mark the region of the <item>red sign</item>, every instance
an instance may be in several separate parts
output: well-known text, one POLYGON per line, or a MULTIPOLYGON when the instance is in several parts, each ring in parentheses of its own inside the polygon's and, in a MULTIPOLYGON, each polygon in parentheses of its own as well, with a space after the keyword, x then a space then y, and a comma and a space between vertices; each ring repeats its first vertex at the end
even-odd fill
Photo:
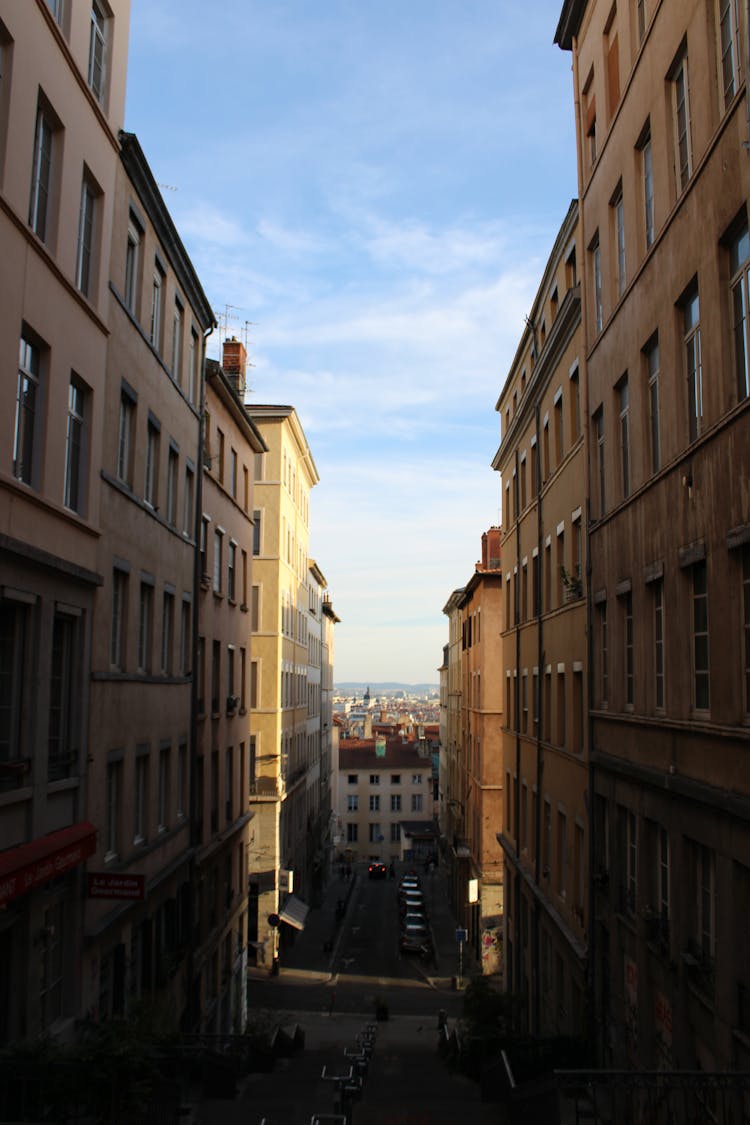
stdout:
POLYGON ((96 831, 93 825, 87 822, 81 822, 0 853, 0 907, 54 878, 58 877, 83 862, 96 851, 96 831))
POLYGON ((88 873, 88 898, 109 899, 144 900, 145 891, 145 876, 136 874, 104 873, 88 873))

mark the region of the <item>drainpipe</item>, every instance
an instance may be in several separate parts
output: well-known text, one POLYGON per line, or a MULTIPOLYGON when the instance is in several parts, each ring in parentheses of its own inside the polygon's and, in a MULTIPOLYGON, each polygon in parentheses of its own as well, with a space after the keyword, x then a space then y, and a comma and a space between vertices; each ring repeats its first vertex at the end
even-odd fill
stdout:
POLYGON ((521 556, 519 494, 519 456, 517 446, 514 456, 514 506, 516 518, 516 560, 514 590, 515 661, 514 709, 515 717, 515 773, 516 777, 514 803, 516 865, 516 876, 515 899, 517 964, 520 966, 523 957, 520 907, 521 895, 520 859, 521 853, 520 820, 521 748, 520 723, 520 675, 521 647, 520 638, 519 583, 521 576, 521 556))
POLYGON ((196 853, 200 844, 195 831, 197 809, 196 805, 198 756, 198 691, 199 605, 201 574, 201 540, 204 451, 206 361, 206 340, 216 327, 213 323, 203 334, 201 348, 201 374, 199 405, 194 524, 193 582, 191 662, 192 660, 189 759, 189 822, 190 840, 188 873, 190 892, 190 904, 189 915, 190 937, 188 945, 187 971, 188 991, 187 1007, 188 1025, 191 1031, 198 1030, 200 1018, 200 1006, 195 1001, 194 976, 194 947, 193 934, 196 922, 195 912, 196 853))
POLYGON ((536 479, 538 586, 534 591, 537 631, 537 666, 535 712, 537 721, 536 742, 536 812, 534 828, 535 832, 535 863, 534 878, 537 891, 534 902, 534 921, 532 943, 533 969, 535 980, 533 1022, 534 1033, 538 1034, 541 1024, 540 928, 541 922, 540 896, 542 873, 542 831, 544 762, 543 758, 542 727, 542 677, 544 673, 544 625, 542 599, 543 576, 542 569, 544 559, 543 546, 543 509, 542 496, 540 408, 538 399, 535 405, 535 429, 536 441, 534 455, 536 462, 536 479))

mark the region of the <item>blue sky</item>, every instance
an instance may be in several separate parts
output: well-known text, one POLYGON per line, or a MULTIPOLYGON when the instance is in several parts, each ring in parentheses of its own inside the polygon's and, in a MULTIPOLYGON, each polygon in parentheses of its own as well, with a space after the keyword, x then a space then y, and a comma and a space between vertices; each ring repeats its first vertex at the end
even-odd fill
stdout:
MULTIPOLYGON (((443 604, 473 573, 483 530, 500 520, 500 480, 489 466, 500 439, 495 406, 549 253, 576 187, 571 59, 552 44, 562 0, 225 0, 214 9, 203 0, 132 0, 126 127, 137 135, 222 327, 247 341, 253 366, 248 379, 253 401, 295 405, 322 478, 311 497, 311 553, 325 574, 337 615, 335 680, 435 682, 447 637, 443 604)), ((217 355, 221 333, 214 334, 208 350, 217 355)))

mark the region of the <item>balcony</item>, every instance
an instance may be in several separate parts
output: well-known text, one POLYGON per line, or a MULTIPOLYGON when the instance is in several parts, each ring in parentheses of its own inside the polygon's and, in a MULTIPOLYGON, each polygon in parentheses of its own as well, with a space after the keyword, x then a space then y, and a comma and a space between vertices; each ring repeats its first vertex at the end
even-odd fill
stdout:
POLYGON ((280 795, 278 780, 274 777, 259 776, 251 780, 249 786, 249 796, 251 801, 274 801, 279 799, 280 795))

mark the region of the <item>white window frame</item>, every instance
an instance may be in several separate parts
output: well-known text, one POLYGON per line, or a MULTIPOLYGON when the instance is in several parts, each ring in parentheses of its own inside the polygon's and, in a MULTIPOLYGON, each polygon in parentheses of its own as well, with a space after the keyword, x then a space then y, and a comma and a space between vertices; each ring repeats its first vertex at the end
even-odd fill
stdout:
POLYGON ((88 84, 97 100, 102 103, 105 89, 107 34, 107 14, 102 4, 97 0, 92 0, 90 18, 89 53, 87 77, 88 84))

